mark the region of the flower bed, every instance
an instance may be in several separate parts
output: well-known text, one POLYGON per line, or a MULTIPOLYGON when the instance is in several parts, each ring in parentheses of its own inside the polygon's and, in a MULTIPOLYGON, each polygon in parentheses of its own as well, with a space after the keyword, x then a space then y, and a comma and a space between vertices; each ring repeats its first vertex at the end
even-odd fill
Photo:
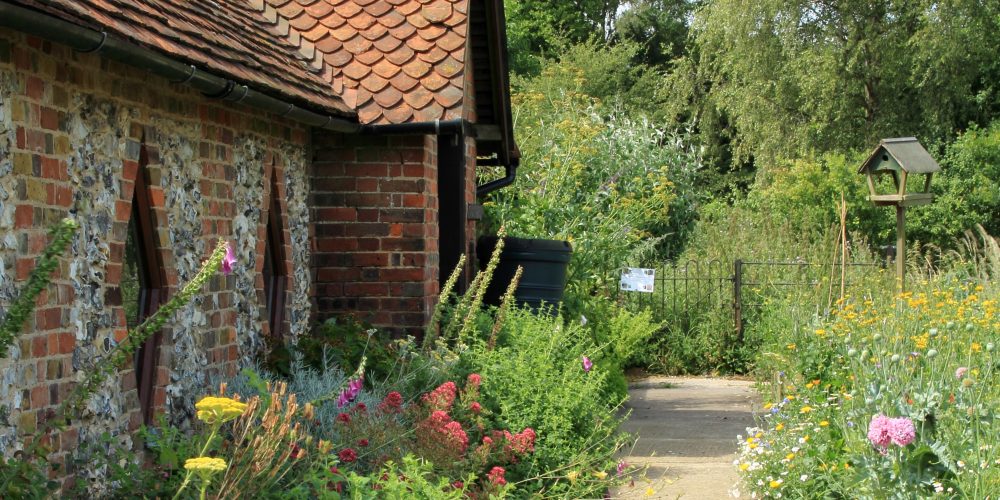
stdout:
POLYGON ((771 389, 760 424, 741 437, 737 466, 742 476, 741 493, 756 497, 908 498, 941 495, 949 497, 986 498, 1000 491, 1000 412, 996 344, 1000 326, 996 286, 940 281, 922 286, 919 292, 903 294, 879 307, 873 300, 843 300, 829 318, 817 321, 803 332, 773 339, 760 357, 771 389))

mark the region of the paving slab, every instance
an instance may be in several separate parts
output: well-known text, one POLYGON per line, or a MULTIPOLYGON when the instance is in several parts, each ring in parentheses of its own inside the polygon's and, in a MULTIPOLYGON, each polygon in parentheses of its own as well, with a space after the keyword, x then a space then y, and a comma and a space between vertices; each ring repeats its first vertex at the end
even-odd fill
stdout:
POLYGON ((611 496, 623 499, 643 498, 670 499, 677 498, 707 500, 728 498, 737 480, 736 468, 732 465, 737 445, 736 436, 753 424, 753 410, 760 400, 750 381, 723 378, 691 377, 651 377, 630 383, 630 399, 625 407, 632 413, 622 430, 639 435, 635 446, 623 457, 628 463, 648 465, 646 480, 637 480, 633 486, 619 489, 611 496))

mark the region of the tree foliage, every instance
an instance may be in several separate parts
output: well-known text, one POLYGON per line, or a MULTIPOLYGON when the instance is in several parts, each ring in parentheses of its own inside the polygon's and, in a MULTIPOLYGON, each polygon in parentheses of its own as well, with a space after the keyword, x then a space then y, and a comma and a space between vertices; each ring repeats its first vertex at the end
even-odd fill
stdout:
POLYGON ((819 152, 865 149, 884 137, 915 135, 926 142, 947 141, 971 122, 985 125, 1000 107, 996 82, 1000 69, 995 56, 995 34, 1000 28, 1000 4, 990 0, 958 0, 943 2, 907 0, 714 0, 695 13, 691 54, 671 75, 670 88, 675 91, 674 115, 695 119, 702 128, 722 123, 731 127, 735 159, 789 157, 815 150, 819 152), (712 115, 721 110, 724 120, 712 115))

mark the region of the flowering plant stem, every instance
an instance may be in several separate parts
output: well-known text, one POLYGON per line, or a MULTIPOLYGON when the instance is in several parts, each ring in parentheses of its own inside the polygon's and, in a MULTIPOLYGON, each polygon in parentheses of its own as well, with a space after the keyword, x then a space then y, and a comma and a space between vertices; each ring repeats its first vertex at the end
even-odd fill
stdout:
MULTIPOLYGON (((222 423, 221 421, 212 424, 212 429, 201 451, 198 456, 200 457, 205 456, 212 442, 217 434, 222 423)), ((177 500, 189 484, 194 471, 189 468, 186 472, 184 480, 172 499, 177 500)), ((200 498, 204 499, 206 495, 206 491, 209 483, 207 480, 203 480, 202 487, 200 493, 200 498)))
POLYGON ((59 258, 70 244, 73 237, 79 227, 78 223, 70 218, 65 218, 49 229, 50 243, 45 248, 28 280, 10 306, 5 317, 0 322, 0 359, 7 356, 7 348, 14 340, 24 323, 31 314, 35 307, 36 298, 47 286, 51 280, 52 273, 58 268, 59 258))
MULTIPOLYGON (((84 381, 77 386, 55 411, 53 418, 48 418, 38 431, 38 436, 45 436, 56 429, 62 429, 72 415, 79 415, 89 398, 107 378, 127 363, 135 352, 149 336, 160 330, 167 321, 178 311, 198 294, 213 275, 219 270, 229 245, 224 241, 220 241, 210 257, 204 263, 194 278, 183 287, 181 291, 133 330, 129 332, 125 339, 114 348, 109 357, 92 366, 84 381)), ((42 457, 46 450, 42 446, 43 439, 35 439, 23 455, 30 461, 42 457)), ((8 484, 0 485, 1 492, 8 484)))

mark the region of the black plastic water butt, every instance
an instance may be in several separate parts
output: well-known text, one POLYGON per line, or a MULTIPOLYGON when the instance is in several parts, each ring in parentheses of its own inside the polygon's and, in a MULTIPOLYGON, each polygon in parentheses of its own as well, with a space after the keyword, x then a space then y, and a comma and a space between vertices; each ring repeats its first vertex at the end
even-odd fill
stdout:
MULTIPOLYGON (((499 305, 501 298, 515 274, 518 266, 522 266, 524 270, 515 294, 516 303, 536 311, 543 305, 557 306, 562 300, 567 280, 567 267, 571 257, 572 249, 569 242, 557 240, 506 237, 498 266, 485 295, 484 302, 493 305, 499 305)), ((481 269, 485 269, 497 243, 497 236, 485 236, 480 238, 477 247, 477 255, 481 269)))

